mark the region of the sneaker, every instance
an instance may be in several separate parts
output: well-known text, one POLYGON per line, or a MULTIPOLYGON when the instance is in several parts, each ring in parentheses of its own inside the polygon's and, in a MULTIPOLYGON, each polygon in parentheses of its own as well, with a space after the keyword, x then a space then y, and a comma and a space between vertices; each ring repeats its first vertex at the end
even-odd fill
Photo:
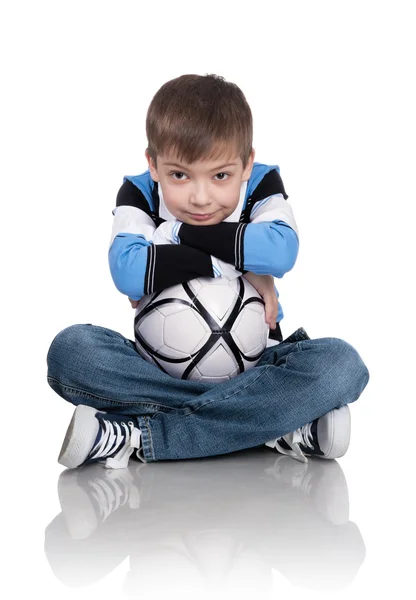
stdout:
POLYGON ((131 417, 115 414, 109 414, 84 405, 78 405, 75 411, 67 431, 58 459, 60 464, 69 468, 75 468, 83 464, 95 462, 105 463, 105 467, 115 469, 127 467, 130 456, 137 449, 136 455, 141 461, 145 462, 142 451, 141 438, 141 432, 135 425, 131 417))
POLYGON ((280 453, 290 456, 302 462, 308 462, 307 456, 314 456, 327 459, 334 459, 343 456, 346 452, 348 448, 350 440, 351 421, 349 407, 346 405, 338 409, 334 409, 323 416, 303 426, 295 431, 274 440, 271 440, 265 443, 266 446, 276 450, 280 453))

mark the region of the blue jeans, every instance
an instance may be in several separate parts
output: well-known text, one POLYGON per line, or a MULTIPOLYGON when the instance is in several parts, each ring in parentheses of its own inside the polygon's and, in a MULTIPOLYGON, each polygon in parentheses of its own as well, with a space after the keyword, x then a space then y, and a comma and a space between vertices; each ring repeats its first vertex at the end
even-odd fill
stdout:
POLYGON ((75 405, 84 404, 106 412, 128 415, 134 418, 142 433, 143 453, 146 462, 204 457, 229 453, 258 446, 293 431, 332 410, 356 401, 369 381, 369 372, 357 351, 349 343, 337 338, 324 338, 311 340, 304 329, 300 328, 280 344, 267 348, 256 366, 226 382, 218 383, 191 381, 173 378, 142 358, 138 353, 133 342, 116 331, 90 324, 77 324, 62 330, 53 340, 47 355, 47 382, 60 396, 75 405))

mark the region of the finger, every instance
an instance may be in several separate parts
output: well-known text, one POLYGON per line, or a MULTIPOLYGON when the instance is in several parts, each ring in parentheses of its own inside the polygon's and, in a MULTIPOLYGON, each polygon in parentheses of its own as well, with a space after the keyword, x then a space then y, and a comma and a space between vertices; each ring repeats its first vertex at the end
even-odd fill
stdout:
POLYGON ((277 302, 274 308, 273 315, 273 329, 277 328, 276 327, 276 325, 278 314, 278 305, 277 302))
POLYGON ((273 328, 276 328, 276 324, 278 313, 278 306, 277 302, 275 302, 273 308, 272 318, 273 324, 273 328))
POLYGON ((276 298, 275 294, 271 294, 267 299, 266 306, 266 321, 271 328, 274 329, 276 328, 276 323, 278 312, 278 307, 276 298))
POLYGON ((271 327, 273 322, 274 306, 273 298, 271 294, 266 293, 263 298, 265 302, 265 320, 267 324, 271 327))

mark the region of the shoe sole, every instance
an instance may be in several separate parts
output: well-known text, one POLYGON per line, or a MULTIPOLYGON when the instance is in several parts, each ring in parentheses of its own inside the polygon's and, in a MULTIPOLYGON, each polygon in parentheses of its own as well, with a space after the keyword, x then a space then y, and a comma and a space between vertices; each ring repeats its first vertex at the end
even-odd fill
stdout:
POLYGON ((327 440, 325 449, 320 445, 324 455, 320 458, 331 459, 339 458, 344 455, 348 449, 350 441, 351 429, 351 419, 349 407, 346 405, 338 409, 331 410, 328 414, 321 418, 318 426, 321 430, 318 429, 318 439, 323 438, 327 440))
POLYGON ((68 468, 75 468, 81 465, 86 459, 96 438, 99 427, 96 417, 97 410, 89 406, 79 405, 75 410, 64 439, 58 459, 58 463, 68 468))

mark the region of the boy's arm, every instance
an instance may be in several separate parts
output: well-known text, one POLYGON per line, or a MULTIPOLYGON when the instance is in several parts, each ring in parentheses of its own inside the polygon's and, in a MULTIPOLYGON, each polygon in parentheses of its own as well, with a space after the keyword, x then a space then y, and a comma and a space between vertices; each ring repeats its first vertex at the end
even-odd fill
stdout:
POLYGON ((206 226, 195 226, 187 224, 182 224, 178 231, 178 236, 181 243, 206 252, 232 265, 239 271, 249 271, 260 274, 267 274, 280 278, 294 266, 299 250, 298 228, 281 179, 277 170, 273 169, 263 179, 247 203, 252 205, 250 216, 250 223, 234 223, 224 222, 216 225, 206 226))
POLYGON ((118 290, 133 300, 138 300, 144 295, 159 291, 176 284, 191 280, 197 277, 214 277, 212 261, 209 254, 201 250, 184 245, 154 244, 152 238, 156 229, 156 225, 150 215, 150 210, 142 193, 128 180, 123 183, 117 197, 117 206, 113 211, 114 219, 108 254, 110 270, 114 283, 118 290))

